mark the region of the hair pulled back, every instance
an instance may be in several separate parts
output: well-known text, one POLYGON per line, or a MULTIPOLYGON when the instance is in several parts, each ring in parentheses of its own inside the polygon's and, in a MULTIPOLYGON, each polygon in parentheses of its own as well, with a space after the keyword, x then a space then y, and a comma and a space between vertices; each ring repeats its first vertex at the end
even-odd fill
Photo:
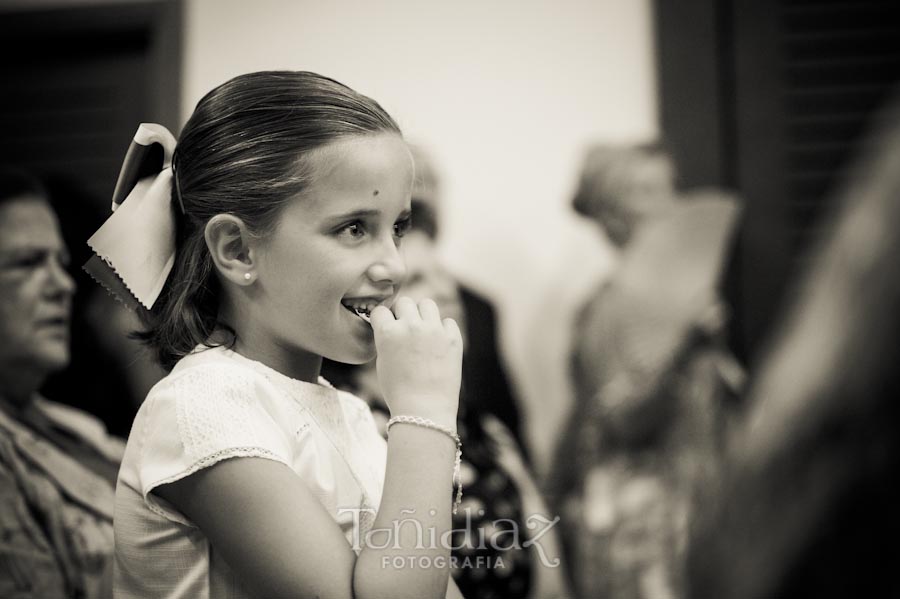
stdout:
POLYGON ((401 134, 398 125, 375 101, 330 78, 304 71, 262 71, 238 76, 212 90, 200 100, 182 132, 173 159, 177 185, 173 185, 173 205, 177 206, 179 197, 185 213, 178 216, 175 262, 165 286, 151 311, 142 314, 145 330, 135 335, 153 348, 159 361, 167 370, 201 343, 209 344, 212 333, 218 329, 229 331, 233 342, 234 331, 219 321, 219 284, 204 236, 205 224, 216 214, 229 213, 242 219, 253 234, 264 234, 274 226, 284 205, 308 187, 312 173, 309 157, 312 151, 342 138, 386 132, 401 134))

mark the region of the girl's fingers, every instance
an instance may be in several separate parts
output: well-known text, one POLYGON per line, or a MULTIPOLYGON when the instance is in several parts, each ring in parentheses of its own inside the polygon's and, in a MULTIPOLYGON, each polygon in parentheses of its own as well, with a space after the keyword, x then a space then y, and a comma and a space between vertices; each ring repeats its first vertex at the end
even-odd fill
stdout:
POLYGON ((445 331, 450 337, 461 345, 462 345, 462 337, 461 332, 458 325, 454 319, 448 317, 443 319, 442 323, 445 331))
POLYGON ((430 298, 421 299, 418 305, 418 309, 422 319, 425 321, 431 321, 435 323, 441 322, 441 319, 439 309, 436 303, 430 298))
POLYGON ((379 305, 372 310, 370 314, 370 322, 373 328, 382 328, 387 323, 395 320, 394 315, 389 308, 382 305, 379 305))
POLYGON ((413 300, 405 296, 401 296, 393 303, 393 312, 396 316, 397 320, 404 319, 417 320, 421 319, 417 305, 413 300))

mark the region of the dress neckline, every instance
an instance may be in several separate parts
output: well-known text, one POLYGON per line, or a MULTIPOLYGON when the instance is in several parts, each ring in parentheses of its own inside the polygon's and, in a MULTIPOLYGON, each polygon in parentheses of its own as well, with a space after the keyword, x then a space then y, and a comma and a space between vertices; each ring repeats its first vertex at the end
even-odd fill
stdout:
POLYGON ((200 353, 208 351, 217 352, 226 357, 244 365, 259 373, 268 379, 288 386, 300 389, 330 392, 336 392, 334 386, 326 379, 320 375, 315 383, 294 378, 284 374, 260 361, 245 356, 223 345, 214 346, 212 347, 200 345, 191 353, 200 353))

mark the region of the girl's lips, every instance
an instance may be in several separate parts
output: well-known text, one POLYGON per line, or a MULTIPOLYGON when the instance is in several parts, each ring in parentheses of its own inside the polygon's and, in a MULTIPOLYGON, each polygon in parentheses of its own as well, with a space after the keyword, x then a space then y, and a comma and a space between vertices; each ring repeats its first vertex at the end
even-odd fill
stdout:
POLYGON ((359 317, 368 323, 371 312, 378 306, 382 306, 390 307, 394 295, 387 296, 368 296, 352 298, 345 298, 341 300, 342 306, 353 314, 359 317))
POLYGON ((371 323, 370 319, 369 314, 364 311, 359 311, 345 304, 342 304, 342 308, 343 307, 352 314, 365 322, 369 324, 371 323))

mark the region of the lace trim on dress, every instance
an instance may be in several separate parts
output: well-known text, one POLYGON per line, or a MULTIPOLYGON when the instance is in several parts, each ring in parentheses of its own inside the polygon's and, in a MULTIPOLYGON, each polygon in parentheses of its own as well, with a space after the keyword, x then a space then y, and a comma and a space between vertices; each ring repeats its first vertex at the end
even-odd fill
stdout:
POLYGON ((149 498, 150 493, 157 487, 177 481, 226 459, 242 457, 254 457, 272 460, 287 465, 282 458, 270 451, 257 447, 234 447, 214 453, 199 460, 181 472, 152 483, 145 488, 144 497, 146 505, 155 513, 167 519, 171 519, 171 513, 167 513, 149 498))

